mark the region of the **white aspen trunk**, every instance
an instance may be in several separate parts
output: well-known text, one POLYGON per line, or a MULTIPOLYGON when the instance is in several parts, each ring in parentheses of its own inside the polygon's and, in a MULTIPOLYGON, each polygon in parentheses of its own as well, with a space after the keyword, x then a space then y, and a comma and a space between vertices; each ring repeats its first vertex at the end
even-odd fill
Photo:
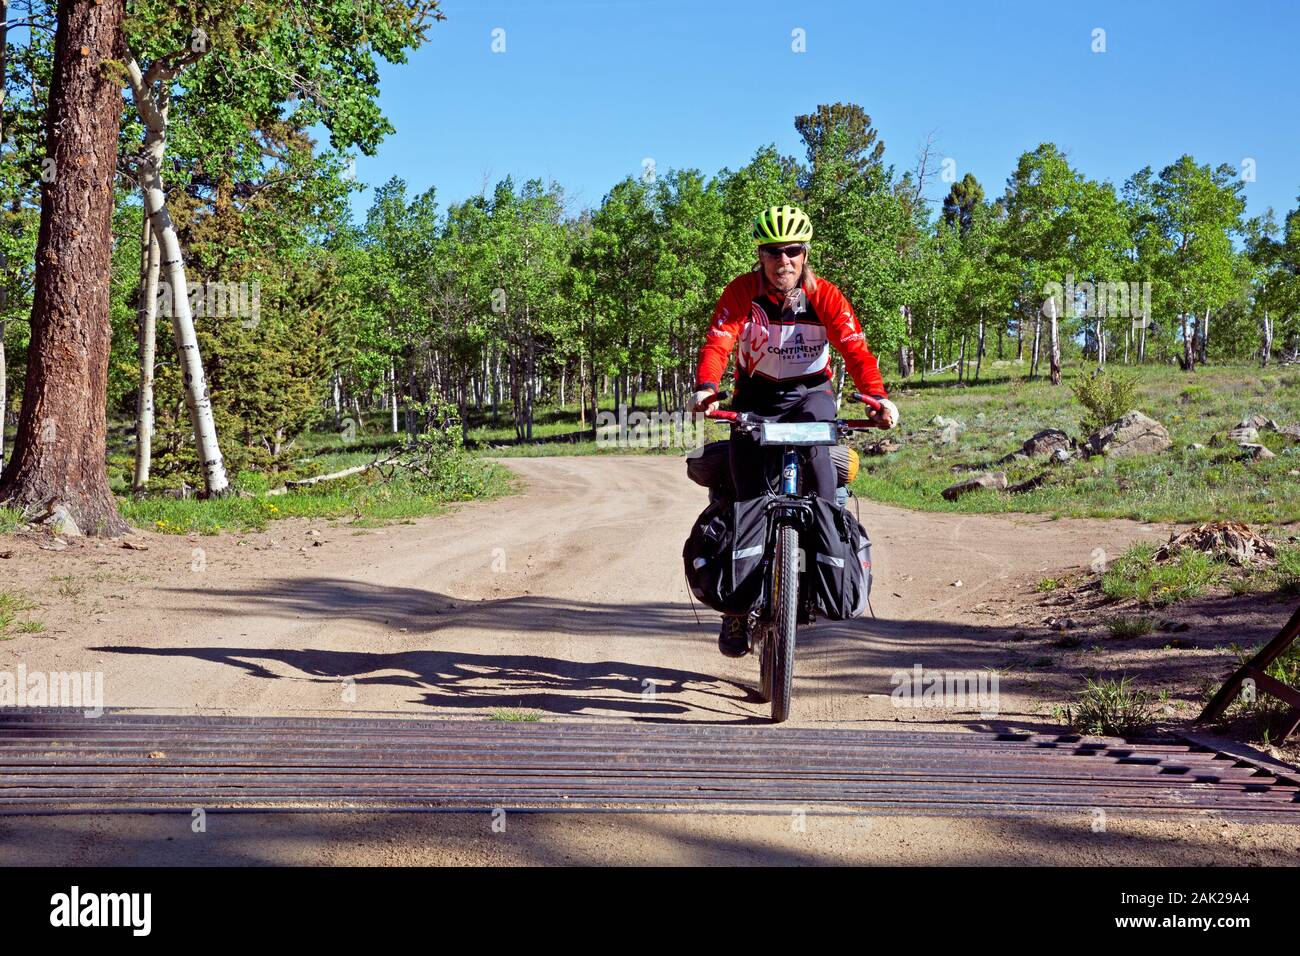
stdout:
POLYGON ((586 419, 586 394, 585 363, 585 356, 580 352, 579 361, 579 372, 578 379, 580 395, 579 401, 580 419, 580 429, 585 431, 586 419))
POLYGON ((1061 381, 1060 350, 1057 313, 1054 297, 1048 297, 1049 306, 1050 378, 1052 385, 1059 385, 1061 381))
POLYGON ((1207 307, 1201 332, 1201 343, 1200 362, 1205 365, 1208 360, 1208 337, 1210 329, 1211 310, 1207 307))
POLYGON ((1033 348, 1030 373, 1031 377, 1036 376, 1040 358, 1040 349, 1042 325, 1041 311, 1036 317, 1033 340, 1033 348))
POLYGON ((182 254, 175 226, 166 207, 161 171, 166 144, 167 105, 165 92, 172 76, 161 76, 162 103, 146 82, 134 58, 128 58, 127 68, 137 110, 146 124, 146 138, 138 168, 138 176, 153 235, 159 245, 161 267, 167 278, 172 329, 183 375, 185 397, 195 437, 197 451, 204 477, 205 497, 223 496, 229 492, 229 484, 217 437, 209 390, 203 367, 189 302, 189 293, 182 254))
MULTIPOLYGON (((1267 367, 1271 353, 1273 337, 1273 328, 1269 314, 1266 310, 1263 319, 1263 338, 1261 354, 1261 367, 1267 367)), ((0 390, 0 410, 3 406, 3 392, 0 390)), ((0 342, 0 364, 3 359, 2 342, 0 342)), ((2 387, 2 379, 0 379, 0 387, 2 387)), ((4 420, 0 415, 0 421, 4 420)))
POLYGON ((145 218, 142 231, 142 269, 138 315, 138 352, 140 376, 137 398, 136 437, 136 457, 132 488, 139 492, 147 486, 150 475, 155 414, 154 401, 154 374, 156 354, 156 336, 157 304, 160 264, 160 248, 154 237, 150 220, 145 218))
POLYGON ((399 430, 398 415, 398 402, 396 376, 394 364, 390 362, 389 375, 390 390, 389 388, 391 413, 391 430, 393 434, 397 434, 399 430))

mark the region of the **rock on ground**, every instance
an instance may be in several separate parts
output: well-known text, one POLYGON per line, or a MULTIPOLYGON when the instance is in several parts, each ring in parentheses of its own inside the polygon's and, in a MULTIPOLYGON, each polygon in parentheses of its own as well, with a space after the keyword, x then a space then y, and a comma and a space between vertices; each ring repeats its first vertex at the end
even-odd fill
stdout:
POLYGON ((1173 444, 1166 428, 1157 421, 1134 409, 1091 434, 1086 443, 1090 454, 1118 457, 1136 454, 1150 454, 1164 451, 1173 444))
POLYGON ((955 500, 966 493, 983 488, 994 490, 1003 490, 1007 488, 1007 478, 1005 472, 995 472, 981 475, 953 485, 943 490, 941 495, 948 500, 955 500))
POLYGON ((1044 455, 1051 456, 1058 450, 1062 450, 1068 453, 1073 450, 1074 442, 1064 431, 1058 429, 1050 428, 1039 432, 1024 442, 1022 448, 1024 454, 1030 456, 1044 455))
POLYGON ((1265 460, 1275 458, 1275 454, 1265 446, 1257 443, 1243 442, 1238 444, 1243 453, 1242 460, 1265 460))

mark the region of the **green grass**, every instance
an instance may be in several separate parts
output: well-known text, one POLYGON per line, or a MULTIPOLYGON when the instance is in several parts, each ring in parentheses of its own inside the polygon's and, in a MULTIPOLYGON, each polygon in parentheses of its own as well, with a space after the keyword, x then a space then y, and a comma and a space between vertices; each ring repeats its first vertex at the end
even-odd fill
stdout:
POLYGON ((54 577, 52 580, 58 583, 58 592, 61 596, 76 598, 84 591, 85 587, 84 581, 78 576, 70 575, 54 577))
POLYGON ((1151 607, 1162 607, 1203 594, 1226 578, 1226 566, 1213 560, 1206 554, 1188 549, 1163 562, 1154 561, 1156 546, 1149 543, 1139 543, 1132 546, 1103 573, 1101 584, 1103 593, 1113 599, 1132 599, 1151 607))
POLYGON ((489 719, 494 721, 509 722, 533 722, 540 721, 541 715, 534 712, 511 709, 496 709, 491 714, 489 719))
MULTIPOLYGON (((1291 709, 1288 704, 1256 688, 1253 696, 1240 694, 1231 702, 1225 715, 1225 719, 1245 718, 1253 723, 1255 732, 1268 742, 1273 732, 1278 731, 1291 709)), ((1289 649, 1265 669, 1265 673, 1291 687, 1300 686, 1300 647, 1293 643, 1289 649)), ((1259 647, 1248 648, 1234 647, 1240 663, 1245 663, 1258 652, 1259 647)), ((1207 680, 1201 693, 1207 701, 1222 686, 1207 680)))
POLYGON ((1131 617, 1117 616, 1109 619, 1105 622, 1112 637, 1120 639, 1131 639, 1144 636, 1154 631, 1154 622, 1148 617, 1131 617))
POLYGON ((1105 736, 1126 736, 1143 731, 1152 721, 1156 705, 1148 692, 1135 686, 1127 675, 1117 679, 1088 679, 1084 690, 1079 692, 1075 701, 1064 708, 1062 714, 1065 721, 1071 728, 1083 734, 1105 736))
POLYGON ((9 507, 0 507, 0 535, 14 533, 25 524, 22 510, 9 507))
POLYGON ((43 630, 43 626, 36 622, 19 620, 19 615, 35 608, 35 604, 21 595, 5 591, 0 591, 0 639, 10 639, 13 635, 11 631, 22 633, 36 633, 43 630))
POLYGON ((1062 586, 1063 582, 1061 580, 1053 578, 1043 578, 1037 584, 1034 590, 1038 593, 1047 593, 1055 590, 1062 586))
POLYGON ((1223 518, 1264 525, 1300 521, 1300 480, 1287 472, 1300 468, 1300 444, 1270 432, 1261 433, 1261 442, 1277 455, 1272 461, 1237 462, 1235 446, 1214 447, 1209 442, 1250 413, 1260 413, 1283 424, 1300 420, 1300 379, 1249 366, 1204 366, 1195 373, 1195 380, 1172 366, 1125 370, 1137 375, 1137 408, 1165 425, 1175 445, 1162 454, 1129 458, 1080 460, 1049 466, 1041 459, 993 466, 995 460, 1018 449, 1023 441, 1042 429, 1057 428, 1082 439, 1079 421, 1085 410, 1072 396, 1068 383, 1089 369, 1068 366, 1062 386, 1023 380, 1023 368, 988 364, 985 370, 999 379, 959 388, 948 374, 925 382, 891 383, 891 394, 900 409, 903 423, 895 434, 904 446, 898 453, 864 458, 852 491, 863 497, 914 509, 953 512, 1033 512, 1068 516, 1187 522, 1223 518), (939 494, 946 487, 981 470, 1004 470, 1011 485, 1049 471, 1047 483, 1022 494, 981 490, 947 502, 939 494), (936 414, 964 421, 967 427, 951 445, 938 441, 938 430, 929 424, 936 414), (968 466, 976 470, 955 472, 954 466, 968 466))
POLYGON ((467 489, 433 489, 400 474, 386 483, 374 472, 290 491, 273 497, 263 493, 206 500, 153 496, 140 499, 119 499, 119 510, 132 525, 157 532, 180 534, 218 534, 224 531, 263 531, 271 521, 287 518, 344 519, 363 527, 408 520, 444 512, 456 501, 495 497, 512 492, 514 485, 513 475, 498 465, 466 458, 465 465, 474 478, 467 489))

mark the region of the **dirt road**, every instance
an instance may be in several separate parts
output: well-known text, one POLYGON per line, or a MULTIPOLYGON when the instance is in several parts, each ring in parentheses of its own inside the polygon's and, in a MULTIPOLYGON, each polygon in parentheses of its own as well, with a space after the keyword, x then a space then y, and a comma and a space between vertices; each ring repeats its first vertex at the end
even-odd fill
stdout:
MULTIPOLYGON (((266 533, 193 538, 140 534, 145 551, 81 542, 65 553, 42 551, 32 540, 12 539, 12 557, 0 563, 0 586, 36 596, 47 631, 0 643, 0 660, 35 671, 102 670, 108 706, 255 714, 391 714, 469 717, 523 707, 548 720, 762 721, 767 709, 753 694, 757 663, 725 659, 716 651, 717 614, 691 604, 681 570, 680 547, 707 494, 687 481, 680 459, 636 456, 510 459, 525 484, 521 495, 463 506, 452 514, 374 530, 299 521, 274 523, 266 533)), ((863 502, 860 514, 875 543, 874 618, 801 631, 792 725, 1056 730, 1049 707, 1077 684, 1082 664, 1043 669, 1015 614, 1010 586, 1059 569, 1089 565, 1099 547, 1112 556, 1137 538, 1164 539, 1167 528, 1126 522, 915 513, 863 502), (1001 698, 998 716, 891 705, 892 675, 918 666, 939 671, 999 670, 1001 698)), ((894 819, 801 849, 772 849, 775 862, 869 858, 882 833, 898 834, 893 858, 929 862, 948 848, 965 860, 1090 860, 1101 851, 1087 820, 1054 825, 894 819), (1025 835, 1024 853, 1007 853, 1007 826, 1025 835)), ((296 850, 252 836, 224 852, 208 840, 208 859, 249 863, 249 858, 365 862, 479 862, 505 843, 447 837, 483 821, 351 817, 300 824, 282 831, 296 850), (301 836, 342 832, 353 851, 333 856, 301 836), (373 835, 407 829, 415 843, 376 848, 373 835)), ((500 850, 497 859, 607 859, 614 839, 624 862, 762 858, 779 821, 700 817, 640 819, 620 837, 616 821, 532 820, 518 832, 571 834, 565 849, 500 850)), ((1133 823, 1131 860, 1268 860, 1300 849, 1300 828, 1201 826, 1197 839, 1185 841, 1189 823, 1133 823)), ((73 859, 98 860, 115 841, 129 858, 146 859, 167 824, 144 819, 129 840, 125 821, 21 821, 0 820, 1 855, 33 851, 37 830, 48 861, 64 845, 73 859)), ((240 823, 241 832, 267 833, 284 824, 270 818, 240 823)))

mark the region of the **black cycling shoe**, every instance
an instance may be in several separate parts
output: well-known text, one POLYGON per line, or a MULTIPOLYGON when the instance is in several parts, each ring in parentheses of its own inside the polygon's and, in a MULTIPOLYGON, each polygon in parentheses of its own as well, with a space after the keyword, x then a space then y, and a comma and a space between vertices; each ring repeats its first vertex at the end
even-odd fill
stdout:
POLYGON ((718 639, 718 647, 723 655, 732 658, 738 658, 746 656, 750 651, 748 619, 742 616, 724 615, 718 639))

